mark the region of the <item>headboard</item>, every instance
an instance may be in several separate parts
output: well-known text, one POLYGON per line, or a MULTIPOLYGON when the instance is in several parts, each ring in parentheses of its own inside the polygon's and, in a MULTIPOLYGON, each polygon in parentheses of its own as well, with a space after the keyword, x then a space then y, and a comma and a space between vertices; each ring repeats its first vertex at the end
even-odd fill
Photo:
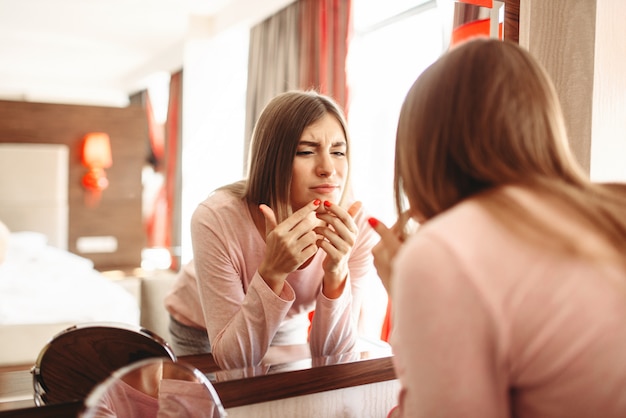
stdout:
MULTIPOLYGON (((63 227, 63 245, 72 253, 92 260, 97 270, 123 269, 128 271, 141 265, 141 250, 146 246, 146 233, 142 217, 142 172, 146 159, 149 142, 147 119, 145 109, 140 105, 132 105, 122 108, 98 106, 89 106, 0 100, 0 144, 23 145, 32 144, 65 145, 69 151, 67 189, 68 213, 67 228, 63 227), (109 186, 102 194, 98 204, 94 206, 86 204, 87 195, 81 181, 87 169, 82 163, 82 152, 83 139, 88 132, 106 132, 110 135, 113 165, 106 170, 109 186), (104 251, 91 247, 99 252, 85 252, 78 248, 78 242, 84 237, 114 237, 117 242, 117 249, 113 252, 109 246, 104 251)), ((37 165, 30 166, 20 163, 27 174, 20 175, 22 181, 45 171, 37 165)), ((36 215, 30 219, 49 226, 49 212, 40 215, 46 217, 45 222, 36 215)), ((1 189, 7 187, 5 182, 0 189, 0 196, 12 197, 1 189)), ((15 178, 14 169, 8 169, 8 175, 15 178)), ((0 174, 0 179, 5 179, 7 168, 0 174)))
POLYGON ((56 144, 0 143, 0 220, 13 232, 30 231, 43 233, 48 239, 48 244, 64 250, 68 249, 68 230, 69 214, 68 191, 69 148, 65 145, 56 144))

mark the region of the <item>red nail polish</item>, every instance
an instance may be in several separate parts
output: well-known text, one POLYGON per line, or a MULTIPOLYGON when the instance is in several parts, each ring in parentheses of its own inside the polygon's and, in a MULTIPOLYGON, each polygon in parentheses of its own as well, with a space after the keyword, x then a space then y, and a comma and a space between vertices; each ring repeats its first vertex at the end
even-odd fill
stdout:
POLYGON ((324 205, 325 207, 329 207, 333 204, 329 201, 324 201, 324 205))
POLYGON ((375 218, 371 217, 369 218, 368 219, 368 223, 369 223, 371 227, 375 228, 379 223, 379 221, 375 218))
POLYGON ((313 205, 319 206, 321 203, 320 199, 315 199, 313 203, 315 204, 313 205))

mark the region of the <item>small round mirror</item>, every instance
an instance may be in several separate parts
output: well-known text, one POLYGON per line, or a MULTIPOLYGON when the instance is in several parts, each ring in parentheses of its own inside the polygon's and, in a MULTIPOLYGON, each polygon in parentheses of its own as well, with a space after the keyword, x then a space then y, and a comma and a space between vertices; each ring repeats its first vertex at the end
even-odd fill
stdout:
POLYGON ((197 369, 187 364, 175 362, 166 358, 153 358, 139 361, 115 371, 111 376, 96 386, 85 399, 83 410, 79 416, 83 418, 102 418, 107 417, 140 418, 193 417, 212 418, 227 417, 217 393, 208 378, 197 369))
POLYGON ((160 337, 145 329, 135 325, 118 323, 81 323, 68 328, 54 336, 48 344, 41 350, 36 363, 31 370, 33 377, 35 405, 53 404, 83 400, 95 386, 123 366, 148 358, 168 358, 175 360, 176 356, 166 342, 160 337))

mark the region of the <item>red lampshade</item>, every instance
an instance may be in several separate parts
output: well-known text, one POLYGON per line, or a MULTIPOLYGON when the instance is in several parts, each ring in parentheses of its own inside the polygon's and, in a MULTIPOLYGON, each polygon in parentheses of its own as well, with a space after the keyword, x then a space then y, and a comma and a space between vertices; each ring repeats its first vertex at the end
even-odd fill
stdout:
POLYGON ((84 165, 90 168, 109 168, 112 164, 112 159, 110 141, 108 134, 99 132, 90 133, 85 136, 83 148, 82 159, 84 165))
POLYGON ((105 133, 96 132, 87 134, 84 140, 82 155, 82 162, 89 170, 82 179, 82 183, 85 188, 94 192, 99 192, 107 188, 109 183, 104 170, 112 165, 112 159, 110 141, 109 136, 105 133))

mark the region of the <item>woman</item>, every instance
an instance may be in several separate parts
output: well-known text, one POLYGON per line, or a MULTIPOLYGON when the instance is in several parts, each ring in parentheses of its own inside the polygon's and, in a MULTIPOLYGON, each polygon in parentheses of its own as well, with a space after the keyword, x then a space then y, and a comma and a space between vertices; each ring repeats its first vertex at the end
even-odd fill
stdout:
POLYGON ((409 91, 400 114, 397 133, 395 190, 398 213, 407 213, 420 223, 419 229, 403 242, 401 223, 390 229, 373 218, 369 222, 382 237, 374 250, 375 264, 392 296, 393 328, 391 339, 397 373, 402 386, 398 407, 389 414, 395 417, 626 417, 626 263, 623 252, 626 247, 626 199, 622 188, 593 184, 578 166, 568 146, 561 109, 551 81, 531 55, 513 43, 478 38, 452 49, 420 75, 409 91))
POLYGON ((367 226, 360 202, 349 202, 349 140, 344 116, 338 106, 328 97, 312 92, 292 91, 277 96, 265 107, 256 124, 251 144, 248 180, 220 188, 198 206, 192 217, 191 228, 194 260, 180 272, 173 290, 166 299, 166 306, 171 316, 170 328, 173 348, 178 356, 210 351, 221 368, 228 369, 259 365, 271 345, 310 344, 311 355, 320 356, 345 353, 354 349, 358 333, 357 325, 363 290, 375 273, 371 249, 379 237, 367 226), (307 315, 313 309, 315 313, 311 324, 307 315))

